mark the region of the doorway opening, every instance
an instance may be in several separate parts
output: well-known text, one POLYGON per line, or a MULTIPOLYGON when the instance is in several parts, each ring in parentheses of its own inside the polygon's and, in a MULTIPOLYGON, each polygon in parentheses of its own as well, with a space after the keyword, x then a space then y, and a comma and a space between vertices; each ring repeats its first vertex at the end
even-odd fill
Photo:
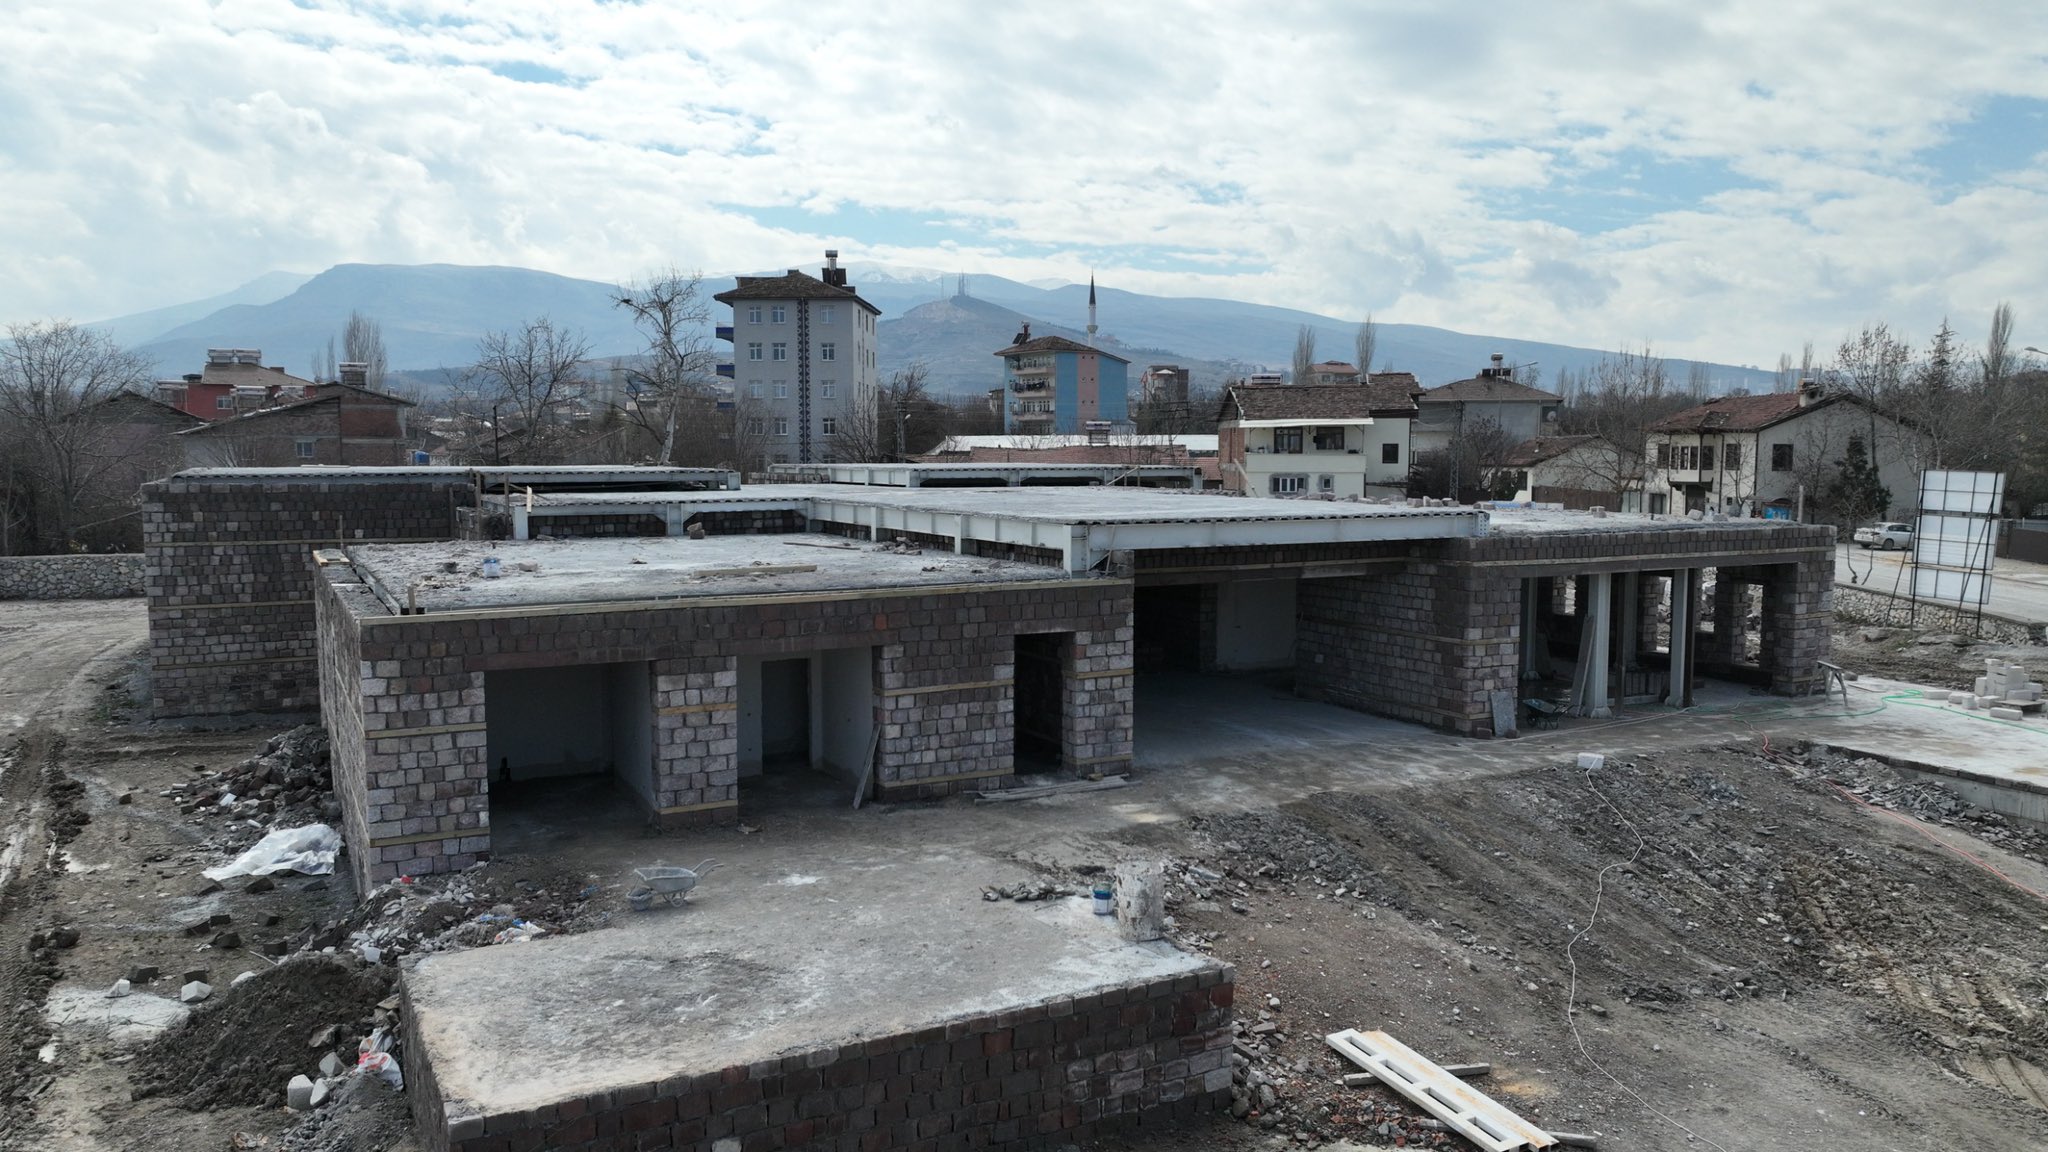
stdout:
POLYGON ((1021 773, 1054 771, 1061 764, 1063 743, 1065 652, 1074 639, 1072 633, 1018 634, 1015 643, 1015 659, 1013 713, 1013 771, 1021 773))
POLYGON ((586 809, 603 803, 607 794, 622 794, 649 811, 656 806, 653 766, 653 675, 646 661, 487 672, 485 677, 486 747, 491 774, 490 797, 493 807, 573 802, 586 809))

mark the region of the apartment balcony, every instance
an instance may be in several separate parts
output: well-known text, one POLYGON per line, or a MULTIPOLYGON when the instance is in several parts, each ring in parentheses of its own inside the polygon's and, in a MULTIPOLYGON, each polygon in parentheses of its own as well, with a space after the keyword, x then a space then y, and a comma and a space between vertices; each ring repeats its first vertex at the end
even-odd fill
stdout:
POLYGON ((1054 371, 1053 364, 1033 365, 1012 365, 1011 374, 1016 377, 1050 377, 1054 371))
POLYGON ((735 377, 736 365, 731 363, 722 363, 715 366, 715 371, 718 376, 730 379, 735 377))
POLYGON ((1033 392, 1043 392, 1050 387, 1049 380, 1042 379, 1011 379, 1009 386, 1012 391, 1020 393, 1033 392))
POLYGON ((1009 406, 1010 413, 1019 420, 1052 420, 1055 414, 1051 406, 1042 406, 1026 401, 1013 401, 1009 406))
POLYGON ((734 328, 730 325, 719 325, 715 327, 715 339, 731 342, 734 338, 734 328))

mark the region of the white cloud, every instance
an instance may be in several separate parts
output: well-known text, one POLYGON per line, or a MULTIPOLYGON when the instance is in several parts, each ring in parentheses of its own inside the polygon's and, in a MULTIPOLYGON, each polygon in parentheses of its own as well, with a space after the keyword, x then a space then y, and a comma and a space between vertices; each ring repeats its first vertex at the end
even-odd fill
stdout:
POLYGON ((1144 291, 1231 296, 1328 312, 1599 346, 1652 339, 1667 353, 1760 363, 1873 318, 1919 333, 1946 314, 1968 336, 1999 299, 2040 299, 2048 285, 2048 167, 2039 118, 2031 148, 1978 138, 2009 170, 1945 172, 1927 159, 1999 96, 2048 101, 2047 13, 2025 1, 1957 8, 1775 3, 1447 6, 1435 3, 1272 5, 812 5, 758 18, 700 4, 311 0, 303 7, 251 0, 30 0, 0 44, 1 319, 114 314, 212 293, 274 267, 314 270, 341 261, 503 263, 615 279, 667 262, 725 271, 784 266, 834 244, 854 258, 1033 277, 1086 277, 1144 291))

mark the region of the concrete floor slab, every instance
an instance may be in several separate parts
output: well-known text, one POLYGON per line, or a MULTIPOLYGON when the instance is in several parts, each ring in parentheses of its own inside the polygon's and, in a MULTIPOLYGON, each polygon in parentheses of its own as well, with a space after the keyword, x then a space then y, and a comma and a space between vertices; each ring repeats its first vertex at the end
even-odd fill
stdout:
MULTIPOLYGON (((731 868, 710 874, 685 906, 625 914, 611 928, 572 937, 427 956, 405 976, 405 987, 440 1095, 471 1114, 499 1115, 612 1088, 712 1072, 794 1052, 918 1031, 955 1019, 1215 969, 1215 962, 1160 943, 1128 944, 1080 898, 1026 904, 985 901, 978 875, 956 867, 897 867, 873 860, 834 867, 819 860, 782 868, 731 868)), ((647 864, 669 844, 649 844, 647 864)))
POLYGON ((826 535, 795 534, 774 536, 715 536, 702 539, 643 537, 349 546, 348 554, 395 598, 411 595, 422 611, 716 596, 732 596, 1066 579, 1067 573, 1056 568, 926 550, 905 552, 826 535), (498 557, 503 575, 488 579, 480 574, 486 556, 498 557))

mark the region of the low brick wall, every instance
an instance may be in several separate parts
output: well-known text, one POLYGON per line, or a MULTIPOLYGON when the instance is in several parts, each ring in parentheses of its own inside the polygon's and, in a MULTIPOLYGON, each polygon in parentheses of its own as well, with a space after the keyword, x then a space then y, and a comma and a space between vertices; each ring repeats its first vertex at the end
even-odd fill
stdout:
POLYGON ((1836 617, 1846 623, 1877 625, 1931 632, 1949 632, 2005 644, 2048 643, 2048 624, 2014 620, 1986 612, 1979 619, 1976 613, 1945 605, 1922 601, 1916 606, 1911 599, 1869 589, 1837 584, 1833 588, 1833 607, 1836 617))
POLYGON ((1072 1141, 1162 1127, 1220 1111, 1230 1104, 1234 969, 1218 966, 1196 973, 969 1017, 913 1032, 809 1050, 711 1071, 686 1072, 508 1114, 480 1115, 442 1099, 407 1005, 407 1082, 422 1143, 431 1152, 511 1152, 531 1148, 579 1152, 627 1148, 728 1149, 893 1149, 1010 1147, 1072 1141))
POLYGON ((145 557, 141 554, 115 553, 11 557, 0 557, 0 600, 41 600, 137 598, 145 594, 145 557))

